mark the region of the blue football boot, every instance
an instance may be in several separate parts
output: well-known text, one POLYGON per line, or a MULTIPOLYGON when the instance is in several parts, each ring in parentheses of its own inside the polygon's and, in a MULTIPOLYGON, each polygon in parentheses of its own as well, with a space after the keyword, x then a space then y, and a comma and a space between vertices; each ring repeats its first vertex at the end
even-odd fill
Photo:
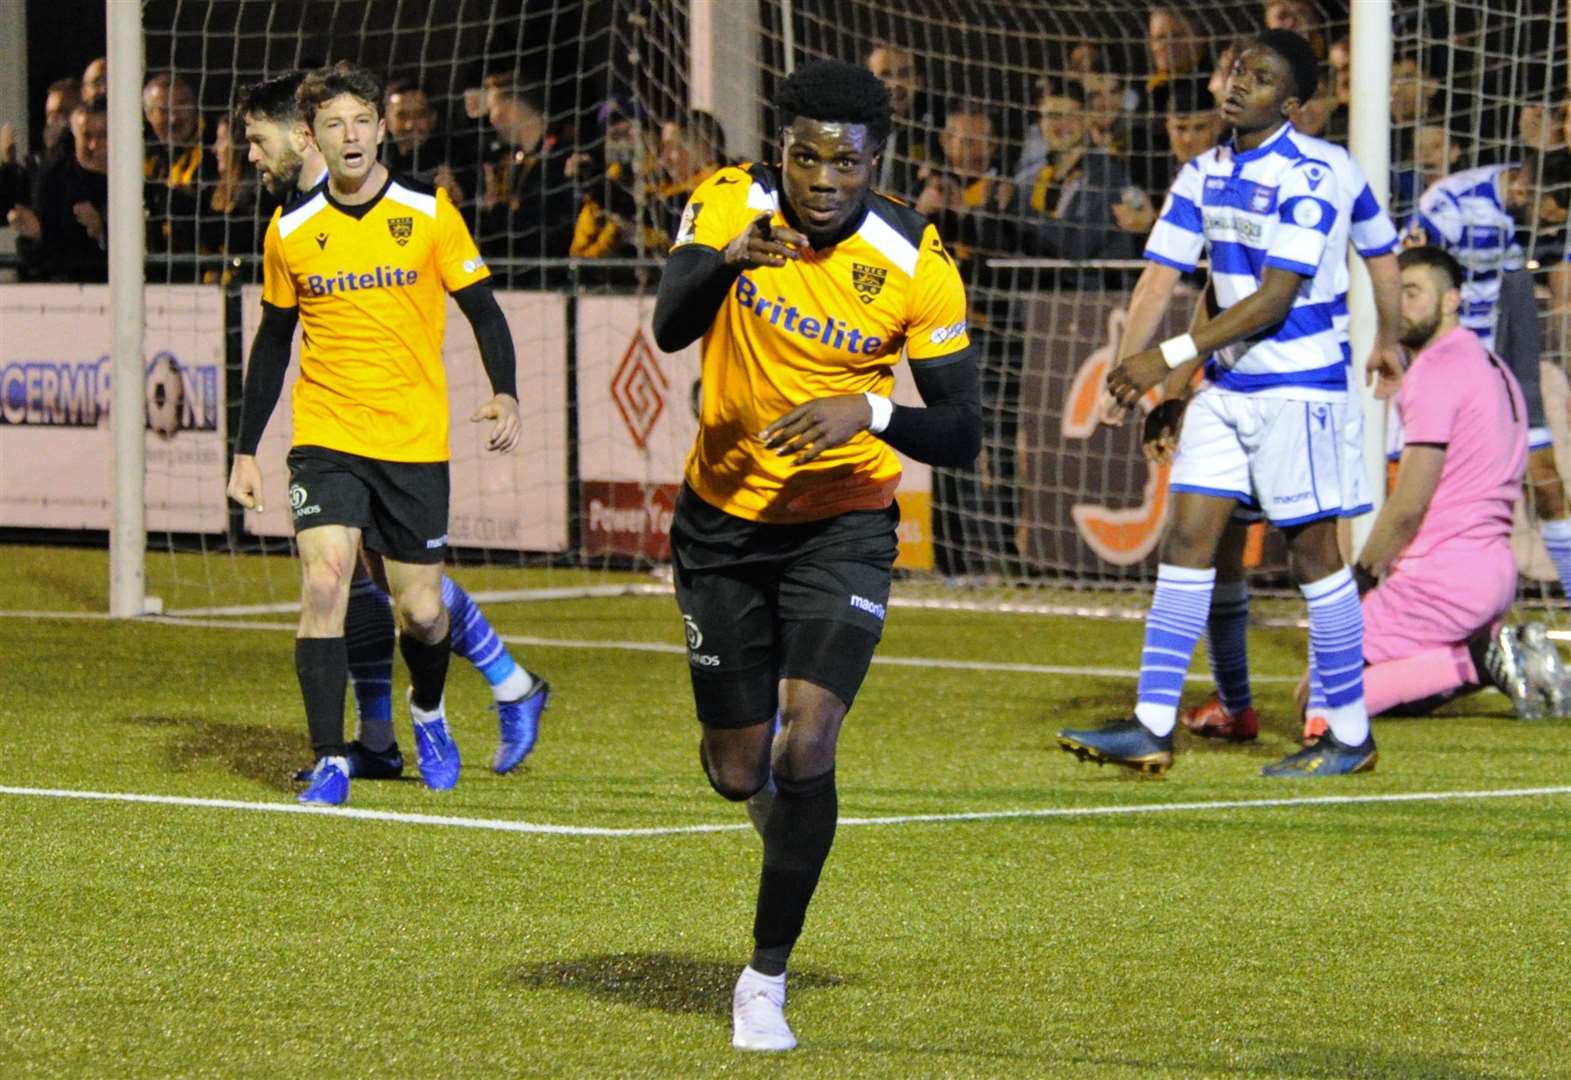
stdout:
POLYGON ((347 801, 350 786, 347 760, 341 756, 320 758, 312 772, 309 786, 297 796, 299 803, 310 805, 335 806, 347 801))
POLYGON ((460 763, 459 751, 449 732, 444 717, 426 722, 415 722, 413 726, 415 737, 418 768, 423 781, 431 790, 447 790, 453 788, 459 779, 460 763))
POLYGON ((1340 742, 1328 731, 1302 750, 1288 756, 1280 761, 1262 768, 1262 775, 1270 777, 1299 778, 1345 775, 1373 771, 1379 756, 1371 733, 1359 746, 1349 746, 1340 742))
POLYGON ((496 707, 499 715, 500 740, 491 767, 497 774, 507 774, 519 765, 528 755, 537 741, 539 720, 550 702, 551 690, 548 682, 536 676, 535 685, 529 694, 514 701, 497 703, 496 707))
POLYGON ((1135 716, 1124 720, 1116 721, 1098 729, 1059 731, 1057 739, 1059 747, 1083 761, 1094 761, 1100 765, 1110 763, 1122 766, 1150 776, 1162 776, 1171 765, 1173 756, 1173 738, 1171 733, 1164 736, 1153 735, 1135 716))

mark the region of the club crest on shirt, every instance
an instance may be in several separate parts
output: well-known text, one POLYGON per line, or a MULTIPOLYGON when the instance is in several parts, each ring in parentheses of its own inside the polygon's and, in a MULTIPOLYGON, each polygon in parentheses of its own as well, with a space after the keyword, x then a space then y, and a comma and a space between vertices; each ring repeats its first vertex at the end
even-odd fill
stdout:
POLYGON ((387 225, 392 239, 400 246, 405 246, 412 235, 413 227, 413 217, 408 217, 387 218, 387 225))
POLYGON ((1251 196, 1250 211, 1257 213, 1269 213, 1275 192, 1274 188, 1256 186, 1251 196))
POLYGON ((865 305, 873 302, 884 286, 888 270, 883 268, 853 263, 851 273, 853 285, 858 294, 858 299, 865 305))

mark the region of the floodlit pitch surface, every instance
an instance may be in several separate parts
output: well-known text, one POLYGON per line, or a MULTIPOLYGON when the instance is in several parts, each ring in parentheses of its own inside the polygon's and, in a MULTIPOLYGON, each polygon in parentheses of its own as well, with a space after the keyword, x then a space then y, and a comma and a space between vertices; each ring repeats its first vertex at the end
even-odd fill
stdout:
MULTIPOLYGON (((1517 724, 1498 695, 1479 695, 1429 719, 1376 722, 1382 757, 1374 775, 1308 784, 1264 780, 1257 768, 1289 750, 1288 683, 1304 647, 1299 632, 1262 630, 1253 639, 1266 732, 1254 747, 1203 746, 1184 736, 1168 779, 1147 782, 1076 762, 1052 745, 1057 726, 1097 723, 1129 705, 1131 679, 1031 671, 1033 666, 1128 668, 1138 656, 1138 625, 895 609, 881 655, 1014 664, 1025 671, 878 664, 845 728, 838 773, 845 819, 935 819, 843 825, 794 962, 789 1009, 802 1049, 780 1060, 745 1059, 729 1049, 729 987, 748 954, 759 845, 741 810, 711 794, 699 771, 684 660, 670 651, 530 645, 514 650, 558 689, 537 750, 519 775, 499 779, 485 768, 496 739, 483 682, 456 660, 447 700, 466 766, 456 791, 431 794, 416 781, 354 784, 351 807, 388 817, 267 811, 293 802, 289 773, 308 757, 286 631, 0 617, 0 789, 0 1075, 143 1076, 801 1075, 806 1076, 1537 1077, 1571 1075, 1558 1026, 1571 1003, 1567 972, 1571 723, 1517 724), (188 799, 184 804, 63 797, 80 792, 188 799)), ((680 624, 668 599, 505 605, 491 611, 504 634, 554 640, 680 644, 680 624)), ((45 560, 59 580, 11 582, 64 606, 100 588, 65 560, 45 560)))

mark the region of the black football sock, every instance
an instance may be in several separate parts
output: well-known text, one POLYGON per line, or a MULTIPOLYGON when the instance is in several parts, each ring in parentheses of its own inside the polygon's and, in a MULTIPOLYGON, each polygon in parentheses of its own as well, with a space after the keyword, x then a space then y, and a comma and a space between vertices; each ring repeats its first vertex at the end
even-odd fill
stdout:
POLYGON ((295 663, 305 707, 307 723, 314 754, 318 758, 344 755, 344 708, 348 677, 348 663, 345 639, 341 636, 332 638, 301 638, 296 640, 295 663))
POLYGON ((822 774, 805 780, 792 780, 776 774, 776 796, 762 830, 764 854, 754 926, 755 948, 750 966, 763 975, 783 975, 791 951, 803 927, 806 912, 833 842, 839 810, 833 768, 822 774))
POLYGON ((451 650, 451 632, 435 643, 427 644, 419 641, 411 634, 401 634, 399 640, 400 650, 410 673, 411 699, 414 706, 425 711, 435 711, 441 704, 451 650))

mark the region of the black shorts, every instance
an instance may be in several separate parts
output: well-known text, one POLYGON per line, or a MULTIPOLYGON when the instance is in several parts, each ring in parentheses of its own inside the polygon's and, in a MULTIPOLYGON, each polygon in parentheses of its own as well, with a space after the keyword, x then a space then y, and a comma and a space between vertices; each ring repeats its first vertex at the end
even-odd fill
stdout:
POLYGON ((853 511, 812 523, 786 525, 751 522, 716 510, 685 486, 677 500, 671 531, 676 592, 686 635, 690 671, 699 720, 711 727, 742 727, 771 720, 777 708, 778 680, 791 677, 822 686, 850 707, 864 678, 883 629, 897 544, 898 509, 853 511))
POLYGON ((449 475, 447 462, 423 463, 389 462, 315 446, 296 446, 288 454, 290 504, 295 533, 326 524, 361 528, 366 548, 398 562, 422 564, 441 563, 447 554, 449 498, 449 475))

